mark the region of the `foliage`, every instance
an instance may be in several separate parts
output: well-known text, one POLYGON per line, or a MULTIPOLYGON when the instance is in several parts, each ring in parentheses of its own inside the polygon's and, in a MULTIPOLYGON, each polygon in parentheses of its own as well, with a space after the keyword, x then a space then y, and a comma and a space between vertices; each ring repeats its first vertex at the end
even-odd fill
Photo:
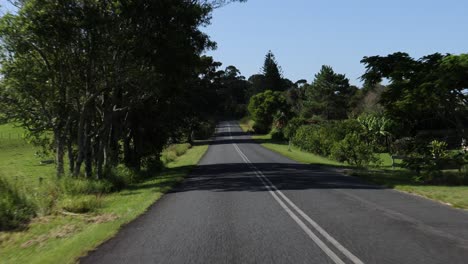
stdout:
POLYGON ((106 180, 107 181, 101 180, 94 180, 82 178, 64 177, 58 180, 58 183, 62 190, 64 194, 70 195, 91 194, 101 194, 108 193, 115 189, 111 182, 106 180))
POLYGON ((350 97, 356 92, 357 88, 354 88, 349 85, 349 80, 342 74, 336 74, 330 66, 322 66, 320 72, 315 75, 315 78, 311 85, 306 87, 305 94, 304 104, 310 116, 312 114, 320 115, 327 119, 345 119, 350 106, 348 99, 350 97))
POLYGON ((288 111, 288 106, 284 97, 280 92, 275 92, 268 90, 252 97, 249 102, 248 109, 251 116, 255 122, 254 129, 257 133, 265 133, 270 131, 275 114, 279 112, 284 113, 288 111))
POLYGON ((249 77, 248 80, 250 84, 249 90, 247 94, 249 98, 259 93, 263 93, 267 90, 278 91, 284 91, 294 86, 294 84, 289 80, 282 77, 281 67, 279 66, 273 53, 270 50, 265 56, 264 62, 261 74, 255 74, 249 77))
POLYGON ((35 215, 34 208, 33 204, 24 197, 19 191, 17 187, 12 185, 8 182, 2 177, 0 177, 0 231, 19 227, 21 225, 35 215))
POLYGON ((65 175, 65 153, 68 157, 69 170, 78 177, 84 167, 85 176, 89 178, 102 178, 108 176, 106 172, 121 163, 139 170, 145 158, 157 156, 169 141, 177 141, 178 137, 190 135, 196 125, 218 109, 217 93, 219 73, 215 70, 220 64, 200 54, 216 45, 200 29, 210 23, 211 13, 219 1, 198 1, 168 0, 148 2, 144 1, 80 1, 33 0, 18 2, 18 13, 8 14, 0 18, 1 58, 0 107, 3 117, 26 128, 30 137, 39 139, 45 134, 51 134, 53 139, 51 146, 55 155, 58 176, 65 175))
POLYGON ((434 159, 439 159, 446 158, 448 155, 447 146, 448 146, 446 142, 442 141, 434 140, 429 143, 430 149, 431 154, 434 159))
POLYGON ((393 133, 392 133, 396 126, 394 122, 389 118, 384 115, 375 113, 371 113, 367 114, 363 114, 357 118, 358 122, 363 126, 366 134, 366 140, 370 143, 374 150, 382 152, 384 149, 389 150, 389 146, 393 133))
POLYGON ((162 152, 161 159, 165 164, 175 161, 179 156, 181 156, 187 152, 187 150, 191 148, 191 145, 187 143, 183 143, 185 144, 173 144, 169 146, 162 152))
POLYGON ((75 213, 87 213, 92 211, 96 211, 98 208, 102 207, 102 201, 100 197, 98 196, 81 196, 79 197, 69 197, 61 200, 59 205, 59 208, 68 212, 75 213))
POLYGON ((282 78, 281 71, 274 55, 270 50, 266 55, 265 58, 264 64, 262 69, 264 77, 264 81, 263 85, 265 90, 279 91, 283 91, 285 90, 284 83, 282 78))
POLYGON ((210 120, 206 121, 203 121, 198 124, 194 132, 194 139, 203 140, 203 139, 207 139, 213 135, 215 128, 216 124, 214 121, 210 120))
MULTIPOLYGON (((77 196, 67 195, 62 198, 85 200, 90 199, 97 206, 86 206, 93 209, 88 213, 76 216, 62 213, 55 214, 32 221, 27 228, 13 232, 0 232, 1 247, 0 254, 1 261, 7 263, 76 263, 80 256, 86 255, 86 252, 96 247, 114 236, 122 227, 135 219, 146 211, 157 200, 161 198, 164 193, 169 191, 171 187, 181 182, 197 163, 207 149, 208 145, 196 145, 174 163, 168 165, 169 169, 152 174, 151 177, 119 192, 100 196, 96 200, 96 195, 77 196), (55 235, 63 230, 70 230, 63 235, 55 235), (41 243, 29 243, 38 241, 41 243)), ((57 204, 57 210, 63 210, 59 205, 64 204, 60 200, 57 204)), ((15 169, 25 173, 24 166, 15 169)), ((43 170, 44 168, 35 166, 36 170, 43 170)))
POLYGON ((384 91, 380 102, 385 109, 386 114, 399 123, 399 135, 413 134, 415 130, 428 129, 453 128, 461 130, 468 121, 468 101, 465 90, 468 85, 466 74, 468 67, 468 55, 464 54, 457 56, 448 54, 444 55, 437 53, 425 56, 416 61, 406 53, 397 52, 384 57, 379 56, 365 57, 361 62, 366 65, 366 71, 362 78, 369 87, 381 82, 383 78, 389 79, 388 89, 384 91))
POLYGON ((356 133, 352 133, 346 135, 344 139, 335 143, 332 147, 330 157, 340 162, 346 162, 351 165, 362 166, 377 162, 377 158, 375 156, 373 151, 368 146, 361 138, 361 136, 356 133))
POLYGON ((331 150, 335 143, 344 139, 346 135, 354 133, 360 134, 364 133, 361 126, 356 120, 349 120, 325 122, 318 125, 304 125, 299 128, 292 139, 292 143, 303 150, 324 156, 328 156, 331 154, 331 150))
POLYGON ((284 137, 287 139, 292 139, 296 133, 299 128, 300 127, 305 124, 306 120, 304 118, 300 117, 295 117, 288 121, 288 122, 283 131, 284 137))

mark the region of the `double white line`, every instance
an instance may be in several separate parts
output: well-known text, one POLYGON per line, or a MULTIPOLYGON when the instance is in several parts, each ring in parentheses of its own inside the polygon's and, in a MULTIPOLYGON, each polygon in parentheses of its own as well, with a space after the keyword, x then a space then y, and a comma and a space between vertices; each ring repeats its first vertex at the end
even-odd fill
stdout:
MULTIPOLYGON (((306 221, 332 245, 345 256, 355 264, 363 264, 363 262, 343 246, 322 228, 287 197, 256 167, 240 149, 237 144, 233 143, 235 149, 243 160, 252 170, 261 181, 267 189, 268 191, 279 204, 288 214, 302 229, 336 264, 346 264, 304 223, 298 215, 302 216, 305 221, 306 221)), ((229 128, 230 139, 232 139, 230 125, 229 128)))

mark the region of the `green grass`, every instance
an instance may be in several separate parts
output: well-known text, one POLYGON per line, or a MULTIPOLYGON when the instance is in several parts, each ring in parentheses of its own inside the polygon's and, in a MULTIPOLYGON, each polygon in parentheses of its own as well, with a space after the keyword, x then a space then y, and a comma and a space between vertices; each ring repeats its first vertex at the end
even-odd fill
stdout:
POLYGON ((447 204, 457 208, 468 209, 468 186, 451 186, 429 185, 415 182, 413 173, 405 169, 401 168, 401 161, 397 160, 394 169, 392 165, 391 155, 387 153, 383 153, 377 154, 380 160, 379 164, 371 164, 368 168, 362 169, 354 168, 346 164, 341 163, 310 153, 301 150, 293 146, 289 152, 287 143, 271 141, 271 135, 254 135, 253 138, 257 140, 264 147, 296 161, 307 164, 315 164, 336 167, 348 167, 347 171, 353 176, 359 177, 367 181, 390 188, 421 196, 447 204))
MULTIPOLYGON (((34 147, 29 144, 22 138, 13 137, 12 139, 4 138, 0 138, 0 176, 19 186, 27 191, 31 191, 37 187, 39 183, 39 178, 43 178, 44 182, 53 179, 54 177, 55 168, 53 164, 41 165, 39 161, 46 159, 51 159, 50 157, 42 158, 36 155, 40 148, 34 147)), ((11 125, 7 124, 5 125, 0 125, 0 134, 4 135, 9 133, 17 135, 22 135, 24 131, 20 128, 17 128, 11 125)))
MULTIPOLYGON (((0 258, 2 263, 75 263, 78 257, 82 256, 116 234, 120 228, 140 215, 166 192, 183 179, 198 162, 207 149, 208 145, 200 145, 188 149, 185 154, 177 158, 172 162, 167 164, 165 169, 152 178, 131 186, 119 192, 101 196, 88 195, 79 197, 88 202, 99 203, 98 207, 90 213, 82 214, 71 214, 59 212, 33 219, 26 229, 4 232, 0 232, 0 258)), ((26 191, 33 192, 39 188, 39 177, 46 178, 41 185, 46 185, 54 179, 54 165, 39 165, 40 159, 33 154, 38 150, 20 139, 9 139, 0 141, 0 171, 4 177, 26 191)), ((0 131, 6 131, 10 129, 21 132, 21 130, 7 125, 1 125, 0 131)))
MULTIPOLYGON (((295 146, 291 146, 291 151, 288 147, 288 144, 281 142, 267 142, 260 144, 264 147, 280 154, 294 160, 302 163, 315 164, 326 165, 341 166, 345 166, 345 164, 340 163, 336 161, 330 160, 330 159, 313 154, 302 151, 295 146)), ((259 140, 266 140, 271 139, 271 135, 256 135, 252 138, 259 140)))

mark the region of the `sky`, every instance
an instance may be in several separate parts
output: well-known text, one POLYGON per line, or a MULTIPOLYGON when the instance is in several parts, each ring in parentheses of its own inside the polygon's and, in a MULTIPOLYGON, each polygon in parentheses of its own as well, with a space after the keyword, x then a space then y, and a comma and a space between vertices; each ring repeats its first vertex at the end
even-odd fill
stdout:
POLYGON ((468 53, 468 0, 446 0, 442 1, 424 0, 393 0, 389 1, 369 0, 249 0, 245 3, 232 3, 214 11, 211 25, 203 29, 218 45, 217 50, 206 53, 223 63, 223 67, 230 65, 236 66, 244 76, 248 77, 253 74, 260 73, 265 54, 270 50, 274 53, 277 60, 282 69, 284 77, 296 81, 300 79, 311 81, 322 65, 332 66, 335 71, 346 75, 354 85, 361 85, 359 78, 366 70, 360 61, 364 56, 379 55, 383 56, 399 51, 406 52, 416 58, 437 52, 457 54, 468 53))
MULTIPOLYGON (((437 52, 457 54, 468 53, 468 1, 463 0, 299 0, 249 0, 244 3, 232 3, 214 11, 211 25, 203 29, 218 45, 217 50, 206 53, 223 63, 223 67, 234 65, 247 77, 260 72, 266 53, 270 50, 274 53, 285 77, 295 81, 306 78, 310 83, 323 64, 332 66, 335 72, 345 74, 353 85, 361 85, 359 78, 365 70, 360 61, 364 56, 379 55, 383 56, 399 51, 406 52, 416 58, 437 52)), ((4 0, 0 0, 0 13, 13 8, 4 0)))

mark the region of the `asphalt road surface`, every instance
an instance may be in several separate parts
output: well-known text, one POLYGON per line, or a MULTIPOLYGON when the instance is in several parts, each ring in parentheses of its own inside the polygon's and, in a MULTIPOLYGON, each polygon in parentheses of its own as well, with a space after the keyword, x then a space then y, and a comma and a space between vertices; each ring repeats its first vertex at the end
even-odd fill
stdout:
POLYGON ((415 196, 375 186, 342 174, 329 168, 298 163, 266 149, 251 140, 233 120, 219 123, 212 143, 199 165, 183 183, 152 206, 149 211, 121 230, 117 236, 102 245, 86 257, 81 259, 81 263, 204 263, 426 263, 441 263, 445 264, 468 263, 468 212, 456 209, 415 196))

